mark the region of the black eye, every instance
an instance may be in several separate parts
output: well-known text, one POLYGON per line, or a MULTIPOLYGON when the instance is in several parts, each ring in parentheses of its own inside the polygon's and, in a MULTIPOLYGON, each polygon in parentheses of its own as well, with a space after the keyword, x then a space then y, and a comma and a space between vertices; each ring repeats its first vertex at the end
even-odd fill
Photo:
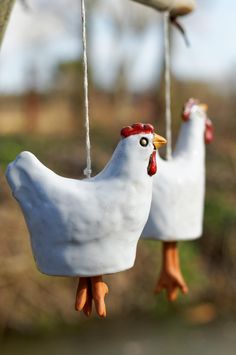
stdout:
POLYGON ((140 145, 144 147, 147 147, 149 143, 149 140, 147 138, 143 137, 140 139, 140 145))

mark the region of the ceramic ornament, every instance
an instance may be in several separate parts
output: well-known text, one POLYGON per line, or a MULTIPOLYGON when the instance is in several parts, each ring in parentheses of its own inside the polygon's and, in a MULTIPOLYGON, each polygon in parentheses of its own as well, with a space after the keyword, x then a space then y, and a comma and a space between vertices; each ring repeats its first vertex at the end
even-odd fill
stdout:
POLYGON ((196 10, 196 1, 194 0, 174 0, 173 4, 170 10, 170 15, 173 19, 174 18, 181 16, 184 16, 189 14, 196 10))
POLYGON ((174 3, 174 0, 131 0, 142 4, 153 8, 157 10, 162 12, 163 11, 167 11, 171 9, 174 3))
POLYGON ((76 308, 84 311, 88 316, 91 312, 93 297, 99 316, 105 316, 106 312, 104 298, 108 287, 103 283, 101 275, 115 273, 131 268, 135 260, 137 243, 148 218, 152 195, 152 177, 156 172, 156 149, 166 143, 165 139, 155 134, 152 125, 139 123, 121 129, 121 139, 111 159, 103 171, 91 179, 75 180, 59 176, 45 166, 30 152, 23 152, 8 167, 6 174, 7 180, 11 188, 13 195, 20 205, 30 234, 33 253, 37 266, 41 272, 48 275, 63 276, 77 276, 81 277, 77 295, 76 308))
POLYGON ((9 19, 15 0, 1 0, 0 5, 0 48, 2 44, 2 43, 5 33, 9 19))
POLYGON ((196 7, 196 3, 195 0, 131 0, 142 4, 153 8, 161 12, 165 11, 169 11, 171 17, 175 17, 182 16, 186 15, 194 11, 196 7))
POLYGON ((202 236, 204 207, 205 185, 205 144, 211 142, 213 138, 213 127, 211 122, 206 113, 207 106, 199 104, 198 100, 190 99, 185 106, 183 113, 183 122, 175 150, 172 159, 168 161, 162 159, 158 153, 156 157, 159 172, 153 183, 153 198, 149 218, 143 233, 144 238, 160 240, 164 242, 163 257, 163 271, 161 279, 158 284, 157 291, 158 293, 162 288, 166 288, 169 281, 170 289, 169 298, 174 300, 176 298, 177 284, 185 294, 187 291, 187 287, 183 279, 180 271, 178 253, 176 245, 176 241, 194 240, 202 236), (173 279, 170 270, 174 270, 175 285, 173 285, 173 279))
MULTIPOLYGON (((178 17, 187 15, 194 11, 196 7, 196 3, 195 0, 131 0, 140 3, 153 8, 159 11, 164 12, 164 21, 166 22, 166 26, 168 26, 169 21, 179 30, 183 37, 187 46, 191 45, 190 44, 185 30, 181 23, 178 21, 178 17)), ((165 30, 169 31, 169 29, 165 29, 165 30)))

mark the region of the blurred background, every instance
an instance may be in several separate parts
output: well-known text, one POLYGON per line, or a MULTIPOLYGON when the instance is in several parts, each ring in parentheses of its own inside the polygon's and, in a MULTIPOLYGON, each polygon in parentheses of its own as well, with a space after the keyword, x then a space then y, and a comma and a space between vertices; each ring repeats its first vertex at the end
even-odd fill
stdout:
MULTIPOLYGON (((235 354, 236 308, 236 142, 236 48, 234 44, 236 3, 232 0, 198 0, 198 11, 180 20, 186 29, 191 45, 187 48, 179 32, 174 28, 171 33, 173 118, 173 134, 176 139, 181 121, 180 117, 182 106, 189 97, 196 97, 209 105, 209 115, 215 124, 215 140, 207 149, 207 186, 204 237, 200 241, 180 244, 183 271, 191 290, 189 296, 181 296, 176 304, 170 305, 163 295, 156 297, 153 290, 160 267, 160 243, 140 241, 136 265, 132 270, 107 277, 111 295, 107 298, 108 320, 99 320, 95 317, 89 321, 73 310, 77 279, 46 277, 37 271, 32 257, 28 235, 20 209, 12 198, 4 177, 5 166, 23 150, 30 150, 46 165, 59 174, 80 179, 85 165, 85 134, 83 120, 83 87, 80 0, 28 0, 16 2, 0 55, 0 214, 1 236, 0 261, 0 353, 5 355, 24 354, 105 354, 177 354, 190 353, 194 355, 202 351, 206 354, 235 354)), ((109 159, 119 139, 119 131, 122 126, 139 121, 151 122, 165 136, 164 113, 163 71, 164 65, 162 16, 153 10, 127 0, 87 0, 91 128, 93 174, 101 170, 109 159)))

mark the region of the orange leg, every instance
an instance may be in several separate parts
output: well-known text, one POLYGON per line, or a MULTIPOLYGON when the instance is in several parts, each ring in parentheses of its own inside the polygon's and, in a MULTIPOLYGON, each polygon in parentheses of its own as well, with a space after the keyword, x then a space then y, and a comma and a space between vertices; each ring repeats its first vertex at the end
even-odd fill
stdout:
POLYGON ((166 290, 167 294, 168 300, 172 302, 176 300, 178 296, 179 288, 183 294, 188 294, 188 288, 183 277, 180 267, 178 247, 176 242, 163 242, 163 257, 162 268, 159 279, 156 286, 155 291, 158 295, 162 290, 166 290))
POLYGON ((105 297, 108 292, 108 287, 103 281, 102 276, 98 276, 94 277, 81 277, 79 281, 76 297, 75 309, 78 311, 83 311, 85 315, 89 317, 92 312, 92 302, 94 299, 95 306, 97 313, 100 317, 106 317, 106 312, 105 297))
POLYGON ((92 296, 94 301, 97 314, 101 317, 106 317, 106 310, 105 297, 107 293, 108 295, 108 286, 103 281, 102 276, 99 276, 91 278, 92 290, 92 296))

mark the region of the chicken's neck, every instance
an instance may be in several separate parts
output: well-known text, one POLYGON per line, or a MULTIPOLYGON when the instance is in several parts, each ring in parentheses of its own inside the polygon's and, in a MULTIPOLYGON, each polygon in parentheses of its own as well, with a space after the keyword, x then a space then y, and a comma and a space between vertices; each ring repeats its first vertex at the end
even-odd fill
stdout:
POLYGON ((177 141, 176 148, 174 153, 174 157, 177 157, 179 155, 190 156, 194 158, 196 156, 205 156, 205 143, 204 139, 205 125, 205 120, 203 117, 199 117, 199 115, 195 114, 191 118, 188 122, 184 122, 181 127, 180 133, 177 141))
POLYGON ((96 176, 96 180, 103 179, 109 179, 111 178, 128 179, 126 180, 134 183, 145 184, 148 182, 151 183, 152 180, 147 171, 149 163, 150 156, 145 157, 140 157, 137 153, 125 145, 125 140, 120 142, 115 150, 111 159, 105 167, 101 173, 96 176))

